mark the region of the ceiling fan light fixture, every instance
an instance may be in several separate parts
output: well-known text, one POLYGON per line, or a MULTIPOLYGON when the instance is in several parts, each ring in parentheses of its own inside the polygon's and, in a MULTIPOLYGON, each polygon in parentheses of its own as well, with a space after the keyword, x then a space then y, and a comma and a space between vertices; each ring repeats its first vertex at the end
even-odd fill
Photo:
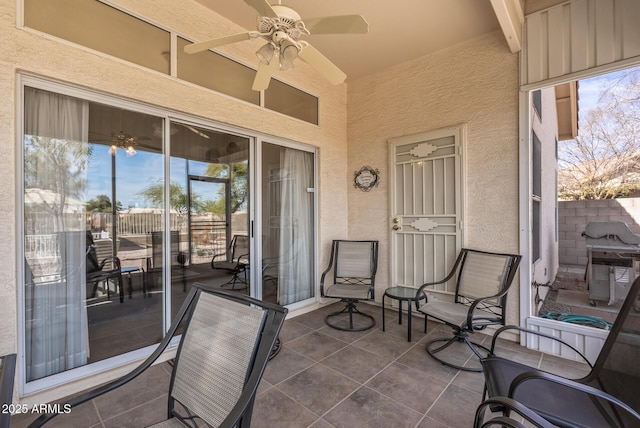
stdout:
POLYGON ((112 143, 109 149, 109 153, 113 156, 115 156, 118 148, 124 149, 127 156, 134 156, 137 152, 134 147, 136 144, 136 138, 120 131, 120 133, 112 134, 112 143))
POLYGON ((293 61, 297 58, 300 48, 296 44, 290 40, 286 40, 281 43, 280 50, 280 70, 286 70, 290 69, 294 67, 293 61))
POLYGON ((256 52, 256 55, 260 61, 268 65, 271 61, 274 55, 275 49, 272 43, 268 43, 264 45, 256 52))

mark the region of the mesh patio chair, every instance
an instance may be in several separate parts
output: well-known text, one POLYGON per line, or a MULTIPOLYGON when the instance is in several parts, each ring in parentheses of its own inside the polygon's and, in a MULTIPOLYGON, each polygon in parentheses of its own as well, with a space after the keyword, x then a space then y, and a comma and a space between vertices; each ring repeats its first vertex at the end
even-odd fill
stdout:
POLYGON ((485 393, 490 397, 504 396, 514 399, 559 427, 640 427, 640 318, 640 277, 632 285, 604 344, 602 349, 593 365, 572 345, 557 337, 515 326, 506 326, 496 331, 493 338, 489 356, 481 360, 485 379, 485 393), (509 330, 514 330, 552 340, 573 351, 591 367, 589 374, 582 378, 574 380, 552 374, 496 355, 496 342, 501 333, 509 330))
MULTIPOLYGON (((162 289, 162 279, 163 271, 169 267, 165 265, 165 242, 166 232, 158 231, 150 232, 151 244, 151 256, 146 258, 146 271, 144 275, 143 286, 143 296, 151 296, 151 291, 157 284, 162 289)), ((184 267, 186 260, 182 257, 186 256, 180 252, 180 232, 177 230, 169 230, 169 257, 171 269, 180 269, 184 272, 184 267)), ((186 284, 183 284, 183 291, 186 291, 186 284)))
MULTIPOLYGON (((124 385, 142 373, 162 354, 186 316, 186 321, 173 365, 168 400, 168 421, 155 426, 170 427, 179 426, 246 427, 250 425, 255 394, 287 312, 286 308, 232 292, 218 289, 199 283, 194 283, 168 332, 151 356, 135 369, 124 376, 70 400, 71 409, 79 405, 124 385)), ((30 427, 39 427, 53 418, 56 414, 47 414, 39 417, 30 427)))
POLYGON ((472 342, 469 335, 490 325, 505 325, 507 293, 512 283, 521 258, 519 255, 495 253, 468 249, 462 249, 450 273, 442 280, 422 285, 417 291, 416 297, 424 293, 424 300, 416 299, 417 310, 425 315, 425 334, 427 330, 427 318, 431 317, 453 328, 453 336, 431 340, 427 345, 427 351, 431 357, 443 364, 460 370, 482 372, 481 368, 452 363, 450 355, 448 360, 437 355, 456 342, 464 342, 478 358, 484 357, 489 350, 480 344, 472 342), (427 288, 438 284, 445 284, 450 281, 455 281, 455 294, 453 302, 437 301, 428 302, 427 288))
POLYGON ((345 303, 344 309, 330 314, 325 318, 325 322, 332 328, 347 331, 362 331, 372 328, 375 324, 375 319, 370 315, 359 311, 356 306, 357 302, 361 300, 374 300, 375 278, 377 268, 378 246, 378 241, 365 241, 333 240, 329 265, 326 270, 322 273, 320 287, 322 297, 326 297, 339 299, 345 303), (348 314, 348 325, 340 322, 343 314, 348 314), (354 325, 354 315, 360 318, 354 325), (333 271, 332 277, 326 276, 333 271))
POLYGON ((249 238, 245 235, 234 235, 227 249, 222 253, 214 254, 211 261, 211 267, 214 269, 220 269, 229 272, 232 276, 227 283, 222 285, 231 285, 231 289, 235 289, 235 284, 239 282, 246 288, 247 284, 247 280, 246 271, 249 264, 249 238))
POLYGON ((86 235, 86 280, 87 284, 92 284, 92 289, 91 296, 95 298, 97 294, 98 284, 103 283, 107 295, 107 299, 110 299, 110 289, 109 282, 112 281, 116 283, 116 288, 119 294, 120 302, 123 303, 124 299, 124 293, 120 259, 118 257, 109 255, 110 256, 99 258, 97 245, 94 242, 91 232, 87 230, 86 235))
POLYGON ((2 412, 0 412, 0 428, 9 428, 10 426, 11 411, 8 411, 8 406, 12 404, 14 381, 16 362, 16 354, 10 354, 0 357, 0 405, 2 405, 2 412))

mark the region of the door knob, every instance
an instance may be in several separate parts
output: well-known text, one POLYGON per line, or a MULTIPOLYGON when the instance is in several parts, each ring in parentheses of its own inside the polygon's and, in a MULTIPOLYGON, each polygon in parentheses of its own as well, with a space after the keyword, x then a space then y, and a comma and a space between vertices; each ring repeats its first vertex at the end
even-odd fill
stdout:
POLYGON ((396 224, 394 225, 393 225, 392 229, 396 231, 401 230, 401 226, 397 224, 396 224))

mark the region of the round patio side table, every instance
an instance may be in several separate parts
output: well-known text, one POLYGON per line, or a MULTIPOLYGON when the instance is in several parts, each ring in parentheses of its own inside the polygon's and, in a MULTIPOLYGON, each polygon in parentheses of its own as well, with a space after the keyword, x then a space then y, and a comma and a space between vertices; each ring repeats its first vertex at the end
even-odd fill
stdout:
POLYGON ((402 325, 402 302, 407 301, 408 323, 408 341, 411 342, 412 305, 415 302, 426 299, 426 295, 422 294, 418 297, 416 297, 416 293, 417 289, 403 286, 394 286, 386 289, 382 299, 382 330, 385 331, 385 296, 398 301, 399 303, 399 324, 402 325))

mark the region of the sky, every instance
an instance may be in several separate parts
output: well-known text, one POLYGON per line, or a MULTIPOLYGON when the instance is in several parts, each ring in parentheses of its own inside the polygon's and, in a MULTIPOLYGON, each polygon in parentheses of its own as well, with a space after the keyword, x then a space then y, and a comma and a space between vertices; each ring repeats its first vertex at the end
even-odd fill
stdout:
MULTIPOLYGON (((604 74, 590 78, 579 80, 578 89, 578 114, 579 118, 578 131, 578 135, 580 135, 581 129, 585 128, 588 113, 597 106, 600 98, 606 88, 610 87, 613 82, 619 79, 623 74, 628 73, 631 69, 640 74, 640 67, 630 68, 614 72, 604 74)), ((562 159, 567 159, 566 151, 570 149, 575 141, 572 139, 559 142, 558 149, 561 168, 568 166, 562 159)))
MULTIPOLYGON (((133 156, 128 157, 123 149, 118 149, 114 159, 110 154, 108 146, 96 145, 87 169, 88 175, 86 200, 90 200, 101 194, 111 197, 112 186, 111 179, 111 161, 115 160, 116 174, 116 200, 120 202, 123 208, 134 207, 147 208, 152 206, 139 195, 145 188, 163 179, 164 159, 161 154, 145 152, 140 150, 133 156)), ((172 166, 172 171, 176 174, 182 172, 182 177, 186 176, 184 167, 180 168, 179 163, 172 166)))
MULTIPOLYGON (((583 120, 587 112, 595 106, 604 89, 611 84, 611 82, 619 78, 623 74, 629 72, 629 69, 619 71, 600 75, 592 78, 584 79, 579 81, 578 91, 579 115, 579 120, 583 120)), ((640 66, 630 69, 640 73, 640 66)))
MULTIPOLYGON (((115 160, 116 175, 116 199, 124 209, 131 207, 140 208, 152 208, 150 201, 145 200, 140 194, 151 185, 161 182, 164 176, 164 155, 157 153, 146 152, 139 149, 134 156, 127 156, 124 149, 118 149, 114 159, 110 153, 109 146, 95 145, 94 152, 87 169, 88 175, 86 200, 92 199, 99 195, 106 195, 111 199, 112 186, 111 177, 111 161, 115 160)), ((186 192, 187 165, 184 159, 172 157, 170 165, 171 177, 171 182, 180 184, 186 192)), ((204 175, 208 164, 203 162, 189 161, 190 174, 197 175, 204 175)), ((192 191, 197 194, 201 186, 195 186, 192 191)), ((211 191, 212 186, 207 186, 207 192, 211 191)))

